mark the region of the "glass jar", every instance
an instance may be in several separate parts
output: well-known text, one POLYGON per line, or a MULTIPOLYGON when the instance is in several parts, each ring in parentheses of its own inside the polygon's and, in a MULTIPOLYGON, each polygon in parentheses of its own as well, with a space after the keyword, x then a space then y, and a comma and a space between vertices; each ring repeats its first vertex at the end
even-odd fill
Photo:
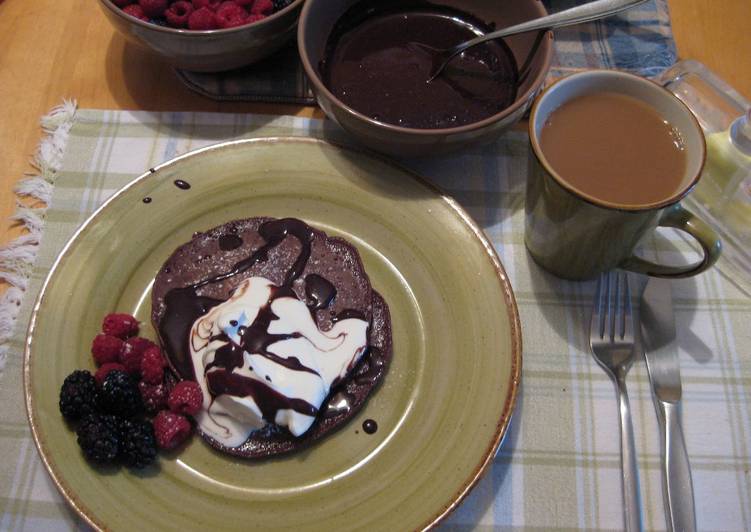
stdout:
POLYGON ((695 60, 683 60, 664 72, 657 80, 680 99, 692 110, 704 131, 707 145, 707 158, 702 176, 696 187, 684 200, 688 207, 711 223, 723 241, 723 256, 717 265, 738 287, 751 297, 751 104, 704 65, 695 60))

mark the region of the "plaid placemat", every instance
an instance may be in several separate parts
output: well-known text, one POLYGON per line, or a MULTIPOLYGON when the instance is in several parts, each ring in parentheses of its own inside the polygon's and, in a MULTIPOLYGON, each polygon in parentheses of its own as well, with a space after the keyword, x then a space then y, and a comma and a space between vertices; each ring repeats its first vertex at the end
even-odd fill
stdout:
MULTIPOLYGON (((521 393, 509 433, 486 476, 442 527, 449 529, 617 530, 622 528, 621 478, 616 394, 612 383, 595 362, 588 348, 588 327, 594 284, 563 282, 543 272, 532 263, 523 245, 523 198, 527 168, 527 135, 513 131, 493 144, 454 156, 406 163, 452 194, 484 229, 500 255, 511 280, 518 303, 523 331, 524 355, 521 393)), ((76 227, 108 196, 144 170, 181 153, 225 139, 270 135, 301 135, 341 139, 328 122, 301 118, 215 114, 122 112, 82 110, 76 114, 48 213, 41 245, 0 386, 0 530, 65 530, 81 524, 56 492, 41 463, 31 439, 22 401, 21 380, 24 332, 34 298, 57 252, 76 227)), ((684 427, 693 473, 699 531, 751 530, 751 301, 715 270, 697 277, 674 282, 674 295, 684 390, 684 427)), ((634 422, 646 526, 650 530, 664 530, 657 422, 643 361, 635 364, 628 378, 634 422)), ((685 241, 671 234, 647 241, 645 251, 668 262, 691 252, 685 241)))
MULTIPOLYGON (((597 68, 615 68, 647 76, 657 75, 676 61, 676 55, 666 0, 652 0, 625 12, 599 21, 555 30, 553 65, 550 74, 551 79, 582 69, 597 68)), ((177 70, 178 77, 192 90, 212 99, 227 101, 253 101, 315 105, 315 99, 299 60, 295 43, 291 43, 287 48, 262 62, 242 69, 221 73, 200 73, 177 70)), ((581 4, 581 0, 545 0, 546 9, 552 13, 581 4)))

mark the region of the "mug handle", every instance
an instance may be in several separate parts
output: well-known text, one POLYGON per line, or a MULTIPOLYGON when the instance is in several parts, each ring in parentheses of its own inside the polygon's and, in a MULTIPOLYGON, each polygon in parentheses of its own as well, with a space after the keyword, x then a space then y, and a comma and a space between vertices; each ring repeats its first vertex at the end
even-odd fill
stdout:
POLYGON ((682 278, 697 275, 710 267, 718 260, 722 248, 720 239, 712 228, 701 219, 682 207, 679 203, 665 210, 658 225, 662 227, 672 227, 683 231, 691 235, 701 246, 703 253, 703 259, 688 266, 671 266, 658 264, 635 256, 631 256, 622 262, 619 267, 626 270, 651 276, 667 278, 682 278))

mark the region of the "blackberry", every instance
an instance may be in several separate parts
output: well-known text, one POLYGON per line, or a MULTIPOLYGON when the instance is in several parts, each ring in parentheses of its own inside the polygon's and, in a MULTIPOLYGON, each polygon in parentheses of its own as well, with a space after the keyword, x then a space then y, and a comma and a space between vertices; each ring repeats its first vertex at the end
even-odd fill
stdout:
POLYGON ((111 415, 90 414, 83 418, 76 431, 78 443, 87 459, 100 464, 113 464, 117 459, 120 452, 120 419, 111 415))
POLYGON ((130 417, 135 416, 143 412, 143 404, 139 390, 137 385, 126 372, 119 370, 113 370, 108 373, 103 382, 99 396, 99 403, 104 413, 119 415, 123 417, 130 417))
POLYGON ((273 8, 273 12, 276 12, 288 6, 292 1, 293 0, 272 0, 273 8))
POLYGON ((120 456, 124 464, 130 467, 139 469, 145 467, 150 464, 155 460, 157 452, 155 436, 152 424, 148 421, 144 420, 124 420, 120 426, 120 456))
POLYGON ((65 378, 60 391, 59 404, 60 411, 65 418, 72 421, 77 420, 88 414, 96 412, 96 408, 98 397, 98 393, 95 379, 88 371, 82 370, 76 370, 65 378))

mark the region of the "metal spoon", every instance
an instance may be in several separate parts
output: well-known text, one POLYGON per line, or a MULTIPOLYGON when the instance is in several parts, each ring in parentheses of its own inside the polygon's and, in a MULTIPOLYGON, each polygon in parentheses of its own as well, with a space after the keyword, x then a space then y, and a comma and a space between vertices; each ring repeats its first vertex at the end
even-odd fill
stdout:
POLYGON ((449 49, 439 49, 420 43, 413 43, 433 54, 430 82, 436 78, 450 61, 454 57, 469 48, 487 41, 535 30, 551 29, 599 19, 633 7, 647 0, 597 0, 592 2, 543 17, 535 19, 474 38, 449 49))

